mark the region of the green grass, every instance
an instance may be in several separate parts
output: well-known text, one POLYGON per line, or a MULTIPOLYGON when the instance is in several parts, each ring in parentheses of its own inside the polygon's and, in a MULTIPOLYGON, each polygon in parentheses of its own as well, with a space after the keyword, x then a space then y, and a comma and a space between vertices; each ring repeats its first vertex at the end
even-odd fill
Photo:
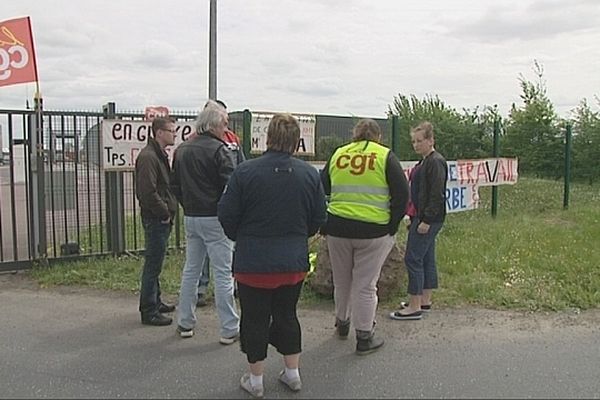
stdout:
MULTIPOLYGON (((589 309, 600 306, 600 245, 600 189, 596 186, 572 184, 569 210, 562 210, 563 183, 559 182, 521 177, 516 185, 499 187, 499 211, 495 219, 490 216, 491 188, 480 188, 481 202, 480 209, 449 215, 437 242, 437 251, 440 287, 434 294, 436 304, 453 307, 469 304, 498 309, 547 310, 561 310, 569 308, 589 309)), ((32 275, 42 286, 65 285, 89 286, 96 288, 137 292, 143 257, 124 256, 115 259, 110 257, 60 263, 50 268, 33 268, 32 275)), ((160 287, 167 294, 176 295, 180 284, 180 275, 185 255, 179 250, 172 250, 166 259, 160 287)), ((325 301, 305 287, 301 299, 303 304, 309 305, 325 301)), ((397 240, 403 244, 407 236, 405 230, 401 229, 397 240)), ((401 289, 395 302, 405 298, 406 293, 401 289)))
POLYGON ((600 275, 596 272, 600 261, 598 245, 600 234, 600 195, 598 188, 579 184, 572 187, 570 208, 562 210, 562 183, 542 180, 522 178, 516 186, 500 186, 499 191, 500 208, 496 219, 491 217, 490 206, 491 188, 479 189, 483 198, 480 210, 449 215, 437 246, 440 288, 435 294, 436 302, 448 305, 474 304, 492 308, 513 308, 533 310, 560 310, 573 307, 584 309, 596 307, 600 304, 600 275))

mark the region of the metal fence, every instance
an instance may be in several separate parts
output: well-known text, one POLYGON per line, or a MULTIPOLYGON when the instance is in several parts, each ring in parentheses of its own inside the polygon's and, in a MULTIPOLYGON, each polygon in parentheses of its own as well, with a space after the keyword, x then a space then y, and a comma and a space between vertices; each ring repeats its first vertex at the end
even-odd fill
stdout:
MULTIPOLYGON (((6 271, 30 268, 35 261, 48 262, 64 259, 143 251, 144 237, 135 192, 134 171, 103 171, 102 163, 101 123, 103 119, 144 120, 143 112, 117 112, 114 102, 106 104, 101 112, 69 111, 42 111, 40 101, 36 106, 41 110, 0 110, 0 126, 8 141, 4 145, 8 150, 0 170, 0 271, 6 271)), ((322 115, 316 115, 315 132, 315 155, 301 157, 309 161, 324 161, 335 147, 349 140, 357 118, 322 115)), ((241 136, 246 154, 250 156, 250 111, 230 113, 230 127, 241 136)), ((181 215, 178 215, 169 246, 181 248, 185 245, 181 215)), ((379 119, 387 144, 392 145, 394 120, 379 119)), ((178 120, 189 121, 196 117, 195 111, 170 114, 178 120)))

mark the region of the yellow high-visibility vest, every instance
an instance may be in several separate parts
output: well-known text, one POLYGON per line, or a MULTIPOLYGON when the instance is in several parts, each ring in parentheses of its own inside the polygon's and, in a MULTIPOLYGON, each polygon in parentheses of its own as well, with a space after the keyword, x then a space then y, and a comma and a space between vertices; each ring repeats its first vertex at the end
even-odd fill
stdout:
POLYGON ((349 219, 378 224, 388 224, 390 219, 390 196, 385 173, 389 149, 375 142, 367 141, 361 141, 348 144, 337 149, 334 153, 329 164, 329 173, 331 181, 331 193, 328 210, 333 215, 349 219))

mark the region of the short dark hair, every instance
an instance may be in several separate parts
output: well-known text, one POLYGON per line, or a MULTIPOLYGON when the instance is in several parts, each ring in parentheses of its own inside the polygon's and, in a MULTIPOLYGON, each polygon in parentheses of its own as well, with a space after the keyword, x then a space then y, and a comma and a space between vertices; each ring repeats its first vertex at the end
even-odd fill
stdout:
POLYGON ((152 122, 152 127, 153 137, 156 137, 156 133, 157 131, 162 129, 166 129, 169 124, 171 123, 175 123, 174 119, 170 117, 156 117, 152 122))
POLYGON ((296 151, 300 137, 300 128, 298 122, 295 117, 288 113, 279 113, 274 115, 269 124, 267 132, 267 149, 293 154, 296 151))

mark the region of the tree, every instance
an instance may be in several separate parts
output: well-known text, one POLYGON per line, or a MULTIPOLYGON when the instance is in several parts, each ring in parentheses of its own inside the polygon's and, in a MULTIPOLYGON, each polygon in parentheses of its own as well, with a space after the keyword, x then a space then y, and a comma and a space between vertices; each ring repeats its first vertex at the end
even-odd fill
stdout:
POLYGON ((445 104, 438 96, 427 95, 424 99, 419 99, 414 95, 407 96, 400 94, 394 97, 393 106, 388 108, 388 114, 395 114, 399 116, 400 132, 400 159, 405 160, 410 160, 418 158, 412 148, 410 137, 410 130, 423 121, 429 121, 434 125, 436 148, 448 159, 473 158, 485 157, 490 155, 491 143, 489 136, 490 131, 487 126, 489 109, 485 108, 483 114, 477 109, 473 111, 465 110, 461 113, 445 104))
MULTIPOLYGON (((572 172, 573 177, 584 179, 591 184, 600 178, 600 147, 600 112, 592 110, 586 99, 583 99, 575 111, 573 135, 573 165, 572 172)), ((598 104, 600 107, 600 99, 596 98, 598 104)))
POLYGON ((529 81, 521 75, 519 80, 522 91, 521 97, 523 104, 520 108, 513 104, 510 112, 505 134, 503 138, 502 147, 507 155, 518 157, 519 161, 519 168, 522 173, 531 174, 536 176, 558 178, 562 176, 563 168, 561 161, 563 157, 563 139, 559 127, 559 120, 547 95, 546 85, 543 79, 543 66, 534 60, 534 72, 538 79, 534 82, 529 81))

